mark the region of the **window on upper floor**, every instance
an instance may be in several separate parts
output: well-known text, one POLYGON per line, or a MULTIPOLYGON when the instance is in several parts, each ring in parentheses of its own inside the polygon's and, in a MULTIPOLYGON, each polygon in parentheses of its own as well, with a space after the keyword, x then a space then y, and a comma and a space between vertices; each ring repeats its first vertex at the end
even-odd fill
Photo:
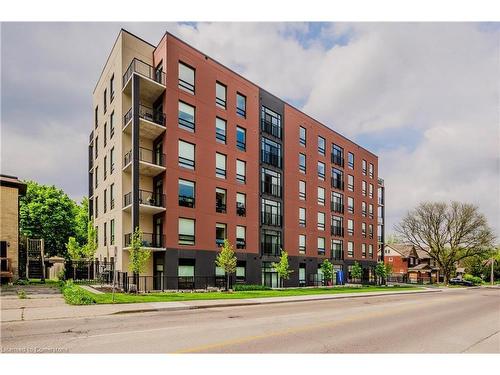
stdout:
POLYGON ((302 153, 299 153, 299 169, 302 173, 306 173, 306 155, 302 153))
POLYGON ((236 102, 237 106, 236 107, 236 113, 241 117, 245 118, 246 116, 246 96, 242 95, 244 94, 237 93, 236 102))
POLYGON ((195 69, 179 61, 178 69, 179 69, 178 83, 178 87, 185 91, 190 92, 188 93, 195 94, 195 69))
POLYGON ((96 106, 95 109, 95 128, 97 128, 98 124, 98 106, 96 106))
POLYGON ((354 154, 353 154, 350 152, 348 152, 348 166, 350 169, 354 169, 354 162, 355 162, 354 158, 354 154))
POLYGON ((178 218, 178 245, 195 245, 195 220, 187 218, 178 218))
POLYGON ((332 168, 331 173, 332 171, 331 184, 332 188, 341 189, 339 190, 344 190, 344 186, 343 171, 336 168, 332 168))
POLYGON ((354 255, 354 242, 350 241, 348 242, 348 246, 347 253, 348 257, 353 257, 354 255))
POLYGON ((369 197, 372 198, 373 198, 374 194, 374 188, 373 184, 369 184, 369 197))
POLYGON ((326 143, 325 138, 318 136, 318 150, 319 154, 324 156, 325 155, 325 151, 326 143))
POLYGON ((216 223, 216 245, 218 246, 222 246, 224 243, 224 241, 227 237, 227 224, 223 223, 216 223))
POLYGON ((114 133, 114 118, 115 112, 113 111, 110 116, 110 130, 109 128, 110 132, 110 140, 113 137, 114 133))
POLYGON ((354 176, 352 175, 348 175, 348 190, 350 191, 354 191, 354 176))
POLYGON ((178 122, 179 128, 192 132, 196 131, 195 130, 195 107, 181 101, 178 101, 178 122))
POLYGON ((305 127, 300 126, 299 129, 299 143, 304 146, 306 146, 306 139, 307 131, 305 127))
POLYGON ((362 257, 365 258, 366 256, 366 244, 364 243, 361 244, 361 249, 362 257))
POLYGON ((325 238, 323 237, 319 237, 317 238, 317 242, 318 254, 320 255, 324 255, 325 253, 325 238))
POLYGON ((349 235, 353 236, 354 234, 354 223, 352 219, 348 219, 347 224, 348 224, 347 227, 347 231, 348 235, 349 235))
POLYGON ((181 140, 178 140, 178 162, 179 166, 190 169, 195 169, 195 145, 181 140))
POLYGON ((238 149, 242 151, 246 151, 246 129, 238 126, 236 128, 236 144, 238 149))
POLYGON ((220 153, 216 153, 216 177, 225 179, 226 177, 226 159, 227 159, 226 155, 220 153))
POLYGON ((110 79, 110 85, 109 83, 110 91, 110 104, 113 101, 114 97, 114 73, 110 79))
POLYGON ((326 217, 324 212, 318 212, 317 215, 317 229, 321 230, 325 230, 325 217, 326 217))
POLYGON ((331 210, 334 212, 339 213, 343 213, 344 211, 343 194, 336 192, 332 192, 331 195, 331 210))
POLYGON ((240 216, 246 216, 246 194, 242 193, 237 193, 236 196, 236 207, 237 215, 240 216))
POLYGON ((182 179, 178 179, 178 205, 180 206, 194 208, 195 206, 195 182, 182 179))
POLYGON ((368 237, 367 236, 366 227, 366 223, 363 222, 361 226, 361 233, 364 238, 368 237))
POLYGON ((362 183, 362 195, 365 196, 367 195, 367 185, 366 181, 363 180, 362 183))
POLYGON ((281 173, 267 168, 261 167, 261 189, 262 193, 268 194, 277 197, 281 197, 282 195, 281 177, 281 173))
POLYGON ((246 162, 241 160, 236 160, 236 180, 241 183, 245 183, 246 181, 246 162))
POLYGON ((365 177, 367 174, 367 164, 366 160, 362 159, 362 173, 365 177))
POLYGON ((348 197, 347 204, 347 209, 348 213, 354 214, 354 198, 352 197, 348 197))
POLYGON ((367 209, 366 202, 363 201, 362 204, 362 217, 366 217, 367 213, 367 209))
POLYGON ((281 139, 281 115, 277 113, 266 107, 262 106, 261 109, 261 130, 266 133, 274 136, 281 139))
POLYGON ((306 250, 306 235, 302 234, 299 234, 299 253, 301 254, 305 254, 306 250))
POLYGON ((318 178, 323 181, 325 180, 325 164, 321 162, 318 162, 318 178))
POLYGON ((371 162, 369 165, 368 173, 370 178, 373 178, 374 174, 374 166, 371 162))
POLYGON ((324 206, 325 204, 325 189, 322 187, 318 187, 317 191, 318 195, 317 196, 317 200, 319 205, 324 206))
POLYGON ((103 113, 105 114, 107 111, 107 89, 104 90, 103 101, 103 113))
POLYGON ((221 108, 226 109, 226 95, 227 89, 225 85, 219 82, 216 82, 216 106, 220 107, 221 108))
POLYGON ((305 181, 299 180, 299 199, 304 200, 306 199, 306 183, 305 181))
POLYGON ((282 165, 281 148, 281 144, 275 142, 268 138, 262 137, 261 144, 261 158, 262 162, 276 167, 280 169, 282 165))
POLYGON ((306 226, 306 208, 299 207, 299 226, 304 227, 306 226))
POLYGON ((335 144, 332 144, 332 163, 341 167, 345 166, 344 165, 344 153, 343 148, 335 144))
POLYGON ((221 143, 226 144, 226 140, 227 138, 226 134, 227 130, 227 125, 226 120, 216 117, 216 138, 217 142, 221 143))
POLYGON ((238 226, 240 225, 236 226, 236 248, 239 249, 245 249, 246 247, 246 227, 244 226, 238 226))
POLYGON ((226 189, 220 188, 216 188, 216 212, 221 213, 226 213, 227 211, 227 193, 226 189))

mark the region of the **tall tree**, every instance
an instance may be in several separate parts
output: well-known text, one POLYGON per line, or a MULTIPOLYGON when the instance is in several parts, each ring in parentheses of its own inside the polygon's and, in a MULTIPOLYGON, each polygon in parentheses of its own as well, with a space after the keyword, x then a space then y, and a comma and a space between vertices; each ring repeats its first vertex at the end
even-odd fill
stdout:
POLYGON ((237 259, 232 246, 230 242, 225 238, 223 245, 220 247, 220 251, 217 255, 215 262, 217 267, 224 269, 226 276, 226 290, 229 290, 229 283, 230 275, 235 272, 237 265, 237 259))
POLYGON ((83 246, 86 243, 88 243, 89 214, 88 210, 89 202, 88 197, 83 197, 83 198, 79 205, 76 205, 75 210, 75 237, 79 244, 83 246))
POLYGON ((30 238, 43 238, 45 245, 45 255, 50 256, 58 255, 61 256, 67 256, 66 245, 70 236, 75 236, 75 220, 76 204, 61 190, 54 186, 42 185, 32 181, 27 181, 27 191, 26 195, 20 198, 20 233, 30 238))
POLYGON ((444 280, 447 285, 451 274, 458 263, 468 258, 483 254, 489 251, 495 238, 493 232, 489 226, 486 218, 475 205, 466 203, 456 202, 449 204, 442 202, 422 202, 414 209, 408 212, 401 222, 395 228, 403 240, 426 253, 435 260, 444 276, 444 280))
POLYGON ((290 275, 290 274, 294 271, 290 269, 288 258, 288 254, 284 249, 281 253, 280 259, 278 263, 274 262, 273 261, 272 266, 278 274, 278 275, 280 282, 280 287, 284 286, 283 285, 283 281, 289 279, 290 275))

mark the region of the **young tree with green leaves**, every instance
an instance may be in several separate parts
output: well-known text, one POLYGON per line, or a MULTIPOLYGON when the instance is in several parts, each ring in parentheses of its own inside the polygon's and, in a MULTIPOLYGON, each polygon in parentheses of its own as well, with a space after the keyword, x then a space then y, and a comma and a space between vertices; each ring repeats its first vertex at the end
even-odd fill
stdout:
POLYGON ((354 280, 358 280, 361 281, 362 273, 362 268, 360 264, 356 261, 353 265, 351 269, 351 275, 354 280))
POLYGON ((138 282, 138 277, 141 272, 144 272, 147 262, 150 257, 151 253, 150 251, 143 248, 143 233, 137 226, 134 232, 133 232, 130 246, 129 255, 129 269, 134 273, 134 277, 138 282))
POLYGON ((324 259, 320 267, 322 271, 326 284, 327 286, 329 283, 333 284, 333 279, 335 275, 335 271, 334 270, 333 265, 328 259, 324 259))
POLYGON ((75 238, 73 237, 69 237, 68 242, 66 245, 67 252, 72 262, 73 268, 73 279, 77 278, 76 277, 76 262, 82 259, 82 249, 75 238))
POLYGON ((290 269, 288 258, 288 254, 286 251, 282 250, 279 262, 278 263, 274 262, 273 261, 272 266, 278 274, 279 279, 280 283, 280 287, 283 287, 283 281, 289 279, 290 275, 290 274, 294 271, 290 269))
POLYGON ((75 205, 75 237, 79 244, 83 246, 86 243, 88 243, 89 213, 88 209, 89 203, 88 197, 83 197, 83 198, 79 205, 75 205))
POLYGON ((225 239, 223 244, 220 248, 220 252, 217 255, 215 263, 216 263, 216 266, 221 268, 225 271, 226 279, 226 289, 228 292, 229 288, 230 275, 236 271, 237 259, 233 247, 229 241, 225 239))
POLYGON ((377 282, 380 286, 383 283, 387 276, 387 270, 386 265, 382 262, 378 262, 375 268, 375 273, 377 277, 377 282))

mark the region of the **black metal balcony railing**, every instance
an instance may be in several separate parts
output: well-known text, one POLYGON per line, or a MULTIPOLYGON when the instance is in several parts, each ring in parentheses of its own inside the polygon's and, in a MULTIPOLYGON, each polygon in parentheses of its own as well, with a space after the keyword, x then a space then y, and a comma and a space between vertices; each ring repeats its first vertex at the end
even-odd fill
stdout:
POLYGON ((148 64, 136 58, 134 58, 131 62, 125 73, 123 77, 123 87, 125 87, 128 81, 131 77, 133 73, 137 73, 162 85, 165 85, 166 77, 165 73, 163 71, 159 70, 148 64))
MULTIPOLYGON (((165 194, 152 192, 143 190, 139 190, 139 205, 146 205, 156 207, 165 207, 165 194)), ((132 193, 130 192, 124 195, 124 208, 132 204, 132 193)))
POLYGON ((344 167, 344 159, 343 157, 339 155, 331 154, 331 161, 332 163, 341 167, 344 167))
POLYGON ((282 163, 282 158, 280 155, 265 150, 261 150, 261 158, 262 162, 276 167, 281 169, 282 163))
POLYGON ((335 260, 342 260, 344 259, 343 255, 343 251, 341 250, 332 250, 332 259, 335 260))
POLYGON ((281 197, 282 195, 282 186, 277 184, 269 183, 271 182, 261 181, 261 184, 262 192, 276 197, 281 197))
MULTIPOLYGON (((152 108, 143 105, 139 105, 139 111, 138 116, 143 119, 154 123, 158 125, 165 126, 165 114, 152 108)), ((132 117, 132 108, 130 108, 124 116, 123 119, 123 128, 131 121, 132 117)))
POLYGON ((220 202, 216 202, 216 212, 221 213, 226 213, 226 208, 227 208, 225 203, 220 202))
MULTIPOLYGON (((160 234, 152 233, 143 233, 142 236, 142 245, 143 247, 154 248, 161 248, 165 247, 165 236, 160 234)), ((131 246, 132 238, 132 233, 127 233, 124 237, 124 245, 125 247, 129 247, 131 246)))
POLYGON ((236 176, 236 180, 241 183, 245 183, 246 181, 246 176, 242 174, 238 174, 237 172, 236 176))
POLYGON ((238 107, 236 109, 237 116, 238 115, 241 117, 245 118, 246 116, 246 109, 238 107))
POLYGON ((246 151, 246 143, 242 141, 238 140, 237 140, 236 144, 238 149, 242 151, 246 151))
POLYGON ((342 179, 338 179, 334 177, 332 177, 331 180, 331 187, 334 188, 342 190, 344 190, 344 181, 342 179))
POLYGON ((216 167, 216 176, 222 178, 226 178, 226 170, 221 168, 216 167))
POLYGON ((261 122, 261 130, 266 133, 272 135, 277 138, 281 138, 281 127, 271 122, 264 119, 262 119, 261 122))
POLYGON ((344 205, 342 203, 336 202, 331 202, 331 211, 339 213, 344 213, 344 205))
MULTIPOLYGON (((140 147, 139 150, 139 161, 145 162, 159 166, 165 166, 165 154, 159 152, 144 148, 140 147)), ((132 160, 132 149, 124 155, 124 166, 127 166, 132 160)))
POLYGON ((242 203, 237 203, 237 207, 236 211, 238 216, 246 216, 246 209, 245 205, 241 204, 242 203))
POLYGON ((261 212, 261 214, 262 224, 266 225, 277 226, 281 226, 282 217, 281 215, 269 212, 261 212))
POLYGON ((237 238, 236 241, 236 248, 239 249, 245 249, 246 247, 246 240, 241 238, 237 238))
POLYGON ((281 254, 281 244, 277 243, 267 242, 263 241, 262 243, 261 241, 261 251, 262 255, 275 256, 280 256, 281 254))
POLYGON ((340 226, 331 225, 331 235, 336 236, 344 237, 344 228, 340 226))
POLYGON ((195 206, 195 198, 192 196, 179 195, 178 198, 178 205, 181 206, 185 207, 194 208, 195 206))

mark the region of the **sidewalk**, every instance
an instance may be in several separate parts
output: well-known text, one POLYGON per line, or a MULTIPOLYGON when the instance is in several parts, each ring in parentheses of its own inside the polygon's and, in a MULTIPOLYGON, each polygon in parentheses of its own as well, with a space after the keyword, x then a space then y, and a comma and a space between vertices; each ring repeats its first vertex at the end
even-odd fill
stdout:
POLYGON ((31 307, 25 306, 5 305, 2 300, 1 323, 10 322, 27 321, 53 319, 77 318, 103 316, 117 314, 147 312, 192 310, 192 309, 246 306, 281 303, 313 301, 337 299, 369 297, 408 294, 435 293, 442 291, 439 289, 425 289, 421 290, 390 292, 345 293, 345 294, 294 296, 282 297, 254 298, 250 299, 198 300, 179 302, 154 302, 142 303, 94 305, 75 306, 63 304, 59 304, 56 306, 35 306, 31 307))

